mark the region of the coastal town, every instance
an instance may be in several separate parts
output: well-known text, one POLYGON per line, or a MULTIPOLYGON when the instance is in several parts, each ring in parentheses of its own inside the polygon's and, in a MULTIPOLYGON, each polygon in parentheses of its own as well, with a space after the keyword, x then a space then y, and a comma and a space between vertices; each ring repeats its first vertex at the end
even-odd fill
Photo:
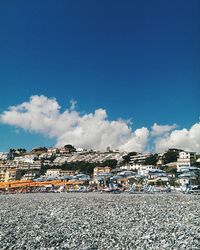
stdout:
POLYGON ((76 148, 70 144, 59 148, 55 147, 48 148, 44 147, 35 148, 28 152, 26 149, 11 149, 7 152, 0 152, 0 193, 47 192, 89 192, 93 191, 110 192, 120 192, 124 191, 135 192, 149 192, 164 191, 169 192, 174 190, 178 190, 183 192, 198 191, 200 186, 200 156, 196 153, 174 148, 169 149, 165 152, 159 153, 122 152, 118 150, 113 150, 108 147, 105 152, 76 148))

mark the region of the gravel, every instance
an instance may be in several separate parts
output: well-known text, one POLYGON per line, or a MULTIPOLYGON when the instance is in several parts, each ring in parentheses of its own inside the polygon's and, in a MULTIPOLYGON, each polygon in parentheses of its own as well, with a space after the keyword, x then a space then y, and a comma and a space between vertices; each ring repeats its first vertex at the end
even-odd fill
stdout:
POLYGON ((52 250, 73 249, 89 250, 102 249, 120 249, 143 250, 147 249, 157 250, 174 249, 178 250, 187 249, 200 249, 200 219, 199 215, 200 207, 200 199, 198 196, 178 194, 130 194, 66 193, 55 194, 50 193, 36 194, 26 194, 4 195, 0 195, 0 239, 1 249, 38 249, 43 250, 48 249, 52 250))

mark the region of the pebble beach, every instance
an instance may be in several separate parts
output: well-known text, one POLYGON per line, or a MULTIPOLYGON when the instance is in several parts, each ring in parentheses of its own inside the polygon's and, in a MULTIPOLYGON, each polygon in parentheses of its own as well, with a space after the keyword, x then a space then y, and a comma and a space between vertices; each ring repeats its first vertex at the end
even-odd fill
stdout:
POLYGON ((200 197, 195 195, 173 194, 128 194, 72 193, 34 193, 28 194, 0 195, 0 235, 1 249, 24 249, 57 250, 72 249, 91 250, 99 249, 103 250, 108 249, 122 250, 129 249, 143 250, 170 249, 178 250, 185 249, 200 249, 200 197))

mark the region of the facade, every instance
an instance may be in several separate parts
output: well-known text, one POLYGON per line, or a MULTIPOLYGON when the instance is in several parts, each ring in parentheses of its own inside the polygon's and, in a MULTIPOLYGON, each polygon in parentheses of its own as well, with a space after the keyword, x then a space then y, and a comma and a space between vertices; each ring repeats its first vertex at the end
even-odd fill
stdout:
POLYGON ((59 151, 59 149, 54 147, 51 147, 47 149, 47 153, 53 154, 57 154, 59 151))
POLYGON ((144 164, 146 158, 150 156, 150 154, 136 154, 138 155, 130 156, 130 165, 137 165, 135 164, 140 165, 144 164))
POLYGON ((93 173, 94 179, 96 177, 100 174, 109 173, 111 173, 112 170, 111 167, 95 167, 93 173))
POLYGON ((148 181, 162 181, 166 182, 164 181, 168 182, 169 180, 169 179, 166 173, 162 170, 156 169, 151 169, 153 170, 149 170, 148 175, 148 181))
POLYGON ((192 166, 196 159, 196 153, 192 152, 189 152, 183 151, 179 153, 179 156, 177 160, 177 170, 179 171, 181 167, 188 167, 192 166))
POLYGON ((13 161, 14 162, 18 163, 22 163, 33 164, 38 157, 37 155, 33 154, 28 154, 26 155, 20 156, 16 156, 13 161))
POLYGON ((1 160, 5 161, 9 159, 9 153, 5 152, 0 152, 0 160, 1 160))
POLYGON ((23 175, 22 180, 31 180, 37 178, 39 175, 39 170, 31 170, 29 171, 23 175))
POLYGON ((77 173, 75 171, 71 170, 61 170, 60 172, 60 176, 73 176, 77 173))
POLYGON ((59 169, 48 169, 46 172, 45 176, 50 177, 60 177, 60 172, 63 170, 59 169))
POLYGON ((5 169, 0 169, 0 182, 4 182, 5 181, 5 177, 6 171, 5 169))
POLYGON ((16 166, 18 169, 41 169, 41 161, 37 160, 39 161, 35 161, 32 163, 26 163, 22 162, 24 163, 20 162, 22 163, 17 163, 16 166))
POLYGON ((147 166, 140 166, 140 168, 138 170, 138 174, 146 176, 148 176, 148 175, 150 171, 154 171, 158 169, 157 166, 149 165, 145 165, 147 166))
POLYGON ((76 172, 72 170, 68 170, 54 169, 48 169, 46 172, 45 176, 48 177, 53 177, 57 178, 65 176, 75 176, 76 172))
POLYGON ((134 164, 132 165, 127 166, 123 166, 122 165, 121 170, 126 170, 124 169, 131 171, 137 171, 137 173, 141 175, 146 175, 144 176, 148 175, 148 172, 153 169, 158 169, 158 167, 156 166, 150 165, 134 164))
POLYGON ((18 169, 1 169, 0 172, 0 182, 7 182, 14 181, 20 179, 19 171, 16 170, 18 169))

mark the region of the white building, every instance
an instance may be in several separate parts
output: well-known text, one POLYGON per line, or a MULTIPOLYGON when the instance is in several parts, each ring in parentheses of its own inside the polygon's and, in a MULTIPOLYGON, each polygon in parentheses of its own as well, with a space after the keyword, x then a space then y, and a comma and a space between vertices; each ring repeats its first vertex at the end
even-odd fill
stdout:
POLYGON ((56 165, 60 165, 60 166, 65 163, 67 162, 68 158, 69 157, 63 156, 59 156, 61 157, 56 157, 54 161, 52 162, 56 165))
POLYGON ((48 177, 46 178, 50 177, 57 178, 65 176, 74 176, 76 172, 77 171, 72 170, 68 170, 56 169, 48 169, 46 172, 45 177, 48 177))
POLYGON ((60 175, 61 169, 48 169, 46 172, 45 176, 48 177, 60 177, 60 175))
POLYGON ((151 154, 136 154, 138 155, 130 156, 130 165, 142 165, 145 161, 145 159, 149 157, 151 154))
POLYGON ((36 176, 37 178, 39 174, 39 170, 34 170, 30 171, 27 171, 29 172, 25 173, 21 179, 24 180, 31 180, 36 178, 36 176))
POLYGON ((28 155, 20 156, 16 156, 13 161, 14 162, 18 163, 22 163, 33 164, 34 162, 38 157, 37 155, 33 154, 26 154, 28 155))
POLYGON ((144 175, 148 175, 148 172, 151 170, 158 169, 158 167, 153 165, 148 165, 136 164, 132 164, 134 165, 129 165, 120 167, 121 170, 135 171, 135 170, 139 173, 137 174, 144 175))
POLYGON ((54 147, 51 147, 47 149, 47 153, 54 154, 55 154, 59 152, 59 149, 54 147))
POLYGON ((181 167, 188 167, 192 166, 196 159, 196 153, 194 152, 189 152, 183 151, 179 153, 179 157, 177 159, 177 171, 179 171, 181 167))
POLYGON ((138 174, 146 176, 148 175, 150 171, 158 170, 157 166, 149 165, 143 166, 145 165, 141 166, 140 167, 138 170, 138 174))
POLYGON ((0 160, 8 160, 9 156, 9 153, 5 152, 0 152, 0 160))

